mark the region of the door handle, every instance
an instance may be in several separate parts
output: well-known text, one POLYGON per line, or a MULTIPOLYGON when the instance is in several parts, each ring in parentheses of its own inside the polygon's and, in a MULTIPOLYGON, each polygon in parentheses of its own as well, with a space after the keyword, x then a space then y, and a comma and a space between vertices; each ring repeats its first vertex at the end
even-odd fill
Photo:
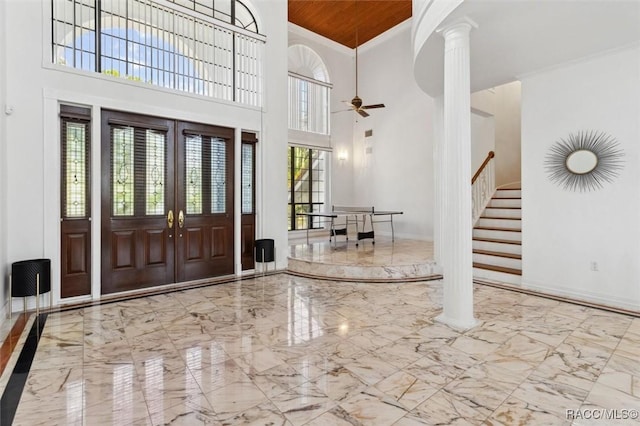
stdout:
POLYGON ((180 228, 183 228, 184 224, 185 217, 183 211, 181 210, 179 211, 178 220, 178 224, 180 228))
POLYGON ((167 217, 167 223, 170 230, 173 226, 174 220, 174 215, 172 210, 169 210, 167 217))

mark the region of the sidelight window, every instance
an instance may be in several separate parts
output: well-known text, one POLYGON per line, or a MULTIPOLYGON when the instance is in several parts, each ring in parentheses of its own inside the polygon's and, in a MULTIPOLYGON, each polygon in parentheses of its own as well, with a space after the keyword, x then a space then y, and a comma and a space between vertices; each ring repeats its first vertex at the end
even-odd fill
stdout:
POLYGON ((241 179, 242 183, 241 200, 241 208, 242 214, 250 214, 254 212, 253 186, 254 168, 254 144, 243 143, 241 153, 241 179))
POLYGON ((62 206, 62 218, 82 218, 90 216, 88 191, 89 183, 89 177, 90 111, 85 108, 62 106, 61 111, 62 174, 63 195, 62 206))

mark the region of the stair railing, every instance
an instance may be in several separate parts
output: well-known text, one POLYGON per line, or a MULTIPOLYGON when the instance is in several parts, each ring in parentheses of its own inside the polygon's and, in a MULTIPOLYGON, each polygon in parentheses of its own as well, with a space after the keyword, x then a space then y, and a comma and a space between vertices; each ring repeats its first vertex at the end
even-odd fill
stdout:
POLYGON ((476 223, 482 212, 485 208, 493 195, 495 191, 495 167, 493 159, 495 155, 494 151, 490 151, 482 164, 478 170, 474 175, 471 182, 472 186, 472 225, 476 223))

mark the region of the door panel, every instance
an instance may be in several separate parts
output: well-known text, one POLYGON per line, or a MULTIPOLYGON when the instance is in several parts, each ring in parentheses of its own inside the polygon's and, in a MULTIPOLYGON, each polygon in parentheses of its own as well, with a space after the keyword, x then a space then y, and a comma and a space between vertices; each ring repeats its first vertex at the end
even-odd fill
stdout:
POLYGON ((225 258, 230 257, 231 253, 230 254, 228 250, 229 246, 227 239, 228 233, 226 227, 211 227, 211 258, 225 258))
POLYGON ((90 249, 91 245, 90 230, 90 220, 63 220, 61 224, 62 251, 61 268, 61 278, 62 282, 61 295, 63 298, 90 294, 90 249))
POLYGON ((184 232, 185 243, 187 250, 186 261, 204 261, 203 233, 201 228, 189 228, 184 232))
POLYGON ((179 226, 177 238, 177 280, 184 281, 233 274, 233 129, 189 123, 178 123, 177 133, 179 141, 177 155, 177 169, 178 208, 184 212, 184 227, 179 226))
POLYGON ((175 203, 174 184, 175 178, 173 162, 175 123, 171 120, 103 110, 102 119, 102 225, 102 293, 113 293, 175 282, 175 253, 173 239, 174 228, 169 228, 168 213, 175 203))
POLYGON ((113 270, 122 269, 135 268, 135 257, 136 249, 135 245, 136 237, 135 238, 136 230, 127 230, 123 231, 112 232, 113 245, 112 246, 113 249, 112 254, 114 260, 113 265, 113 270))

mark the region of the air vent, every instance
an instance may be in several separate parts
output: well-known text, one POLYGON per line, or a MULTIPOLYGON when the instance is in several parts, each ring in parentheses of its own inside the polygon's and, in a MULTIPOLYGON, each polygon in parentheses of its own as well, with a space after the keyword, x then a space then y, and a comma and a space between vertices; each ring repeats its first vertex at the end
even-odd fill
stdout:
POLYGON ((369 137, 373 136, 373 131, 371 128, 370 130, 366 130, 365 133, 365 137, 369 137))

